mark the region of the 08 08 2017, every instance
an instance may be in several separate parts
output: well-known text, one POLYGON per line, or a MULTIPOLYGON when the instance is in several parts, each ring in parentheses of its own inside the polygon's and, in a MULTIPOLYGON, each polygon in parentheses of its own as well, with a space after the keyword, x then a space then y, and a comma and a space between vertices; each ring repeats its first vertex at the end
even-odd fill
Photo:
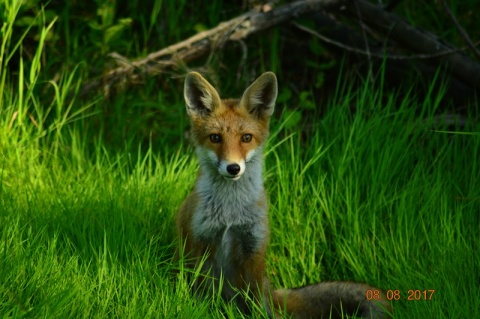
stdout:
MULTIPOLYGON (((435 291, 434 289, 423 290, 417 289, 407 289, 407 295, 406 299, 410 301, 419 300, 432 300, 434 295, 435 291)), ((394 290, 386 290, 386 298, 389 300, 402 300, 402 294, 401 290, 396 289, 394 290)), ((374 289, 366 290, 366 300, 379 300, 381 297, 381 291, 374 289)))

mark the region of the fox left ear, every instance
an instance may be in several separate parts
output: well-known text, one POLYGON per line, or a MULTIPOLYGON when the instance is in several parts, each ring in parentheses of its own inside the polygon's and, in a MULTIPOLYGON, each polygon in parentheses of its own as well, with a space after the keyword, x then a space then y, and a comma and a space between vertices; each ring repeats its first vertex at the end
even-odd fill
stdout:
POLYGON ((184 97, 185 99, 187 112, 189 116, 200 116, 202 117, 207 116, 218 107, 221 103, 219 95, 215 88, 204 78, 198 72, 191 72, 185 77, 184 92, 184 97))
POLYGON ((276 98, 278 93, 277 82, 277 78, 273 72, 266 72, 254 81, 245 91, 240 102, 250 113, 255 115, 260 118, 269 118, 273 114, 276 98))

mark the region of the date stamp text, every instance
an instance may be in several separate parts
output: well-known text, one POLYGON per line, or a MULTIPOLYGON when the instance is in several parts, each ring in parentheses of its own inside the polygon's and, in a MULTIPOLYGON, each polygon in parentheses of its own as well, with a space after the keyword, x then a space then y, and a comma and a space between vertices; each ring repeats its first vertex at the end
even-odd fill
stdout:
MULTIPOLYGON (((387 300, 398 300, 405 299, 409 301, 432 300, 434 295, 435 291, 434 289, 423 290, 415 289, 409 289, 406 294, 399 290, 387 290, 385 293, 387 300)), ((379 290, 374 289, 370 289, 366 291, 366 300, 379 300, 383 293, 379 290)))

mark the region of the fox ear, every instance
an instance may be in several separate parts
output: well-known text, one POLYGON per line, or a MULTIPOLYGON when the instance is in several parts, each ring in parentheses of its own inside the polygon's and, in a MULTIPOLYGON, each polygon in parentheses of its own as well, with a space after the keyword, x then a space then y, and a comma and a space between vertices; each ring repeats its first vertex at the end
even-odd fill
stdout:
POLYGON ((263 74, 253 83, 246 89, 241 99, 241 103, 250 113, 255 115, 260 118, 269 118, 273 113, 278 90, 277 85, 277 78, 273 72, 267 72, 263 74))
POLYGON ((189 72, 185 79, 184 90, 184 97, 185 99, 187 112, 189 116, 195 115, 205 117, 222 103, 221 102, 219 95, 215 88, 204 78, 198 72, 189 72))

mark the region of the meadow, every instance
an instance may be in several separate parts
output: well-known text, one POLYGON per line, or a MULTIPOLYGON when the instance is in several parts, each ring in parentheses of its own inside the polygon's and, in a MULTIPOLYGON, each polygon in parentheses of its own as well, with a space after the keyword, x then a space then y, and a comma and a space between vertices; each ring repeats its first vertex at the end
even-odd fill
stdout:
MULTIPOLYGON (((95 27, 74 28, 65 21, 70 9, 42 9, 33 15, 15 0, 2 3, 0 98, 0 318, 242 318, 237 309, 215 297, 204 301, 192 295, 182 263, 173 260, 175 243, 174 217, 180 204, 192 188, 198 167, 192 147, 188 144, 188 124, 183 103, 181 78, 157 78, 107 99, 100 94, 85 98, 78 97, 81 85, 90 77, 89 67, 109 64, 102 56, 113 49, 126 48, 130 22, 109 16, 121 9, 97 5, 98 23, 105 23, 102 36, 95 27), (88 29, 92 48, 84 46, 82 32, 88 29), (61 44, 65 46, 65 57, 51 49, 61 44)), ((440 106, 449 98, 432 84, 426 95, 419 98, 409 86, 397 91, 385 90, 382 71, 352 85, 339 76, 335 84, 335 91, 321 102, 306 94, 294 104, 277 64, 280 57, 272 56, 255 71, 273 70, 279 74, 280 95, 265 156, 265 180, 270 202, 271 239, 268 254, 268 276, 276 287, 295 287, 326 280, 347 280, 367 282, 387 291, 392 300, 395 318, 480 318, 480 173, 480 124, 472 113, 460 127, 442 122, 440 106)), ((153 1, 151 14, 139 22, 144 33, 133 37, 125 52, 146 53, 152 36, 163 31, 153 21, 168 13, 171 39, 179 40, 185 30, 174 31, 183 11, 192 14, 186 2, 181 0, 175 11, 163 12, 169 1, 153 1)), ((220 1, 204 13, 208 24, 219 23, 225 10, 220 1)), ((224 92, 239 95, 248 81, 227 80, 224 92)), ((275 31, 269 40, 259 40, 258 59, 264 58, 275 43, 275 31)), ((267 318, 260 309, 253 318, 267 318)))

